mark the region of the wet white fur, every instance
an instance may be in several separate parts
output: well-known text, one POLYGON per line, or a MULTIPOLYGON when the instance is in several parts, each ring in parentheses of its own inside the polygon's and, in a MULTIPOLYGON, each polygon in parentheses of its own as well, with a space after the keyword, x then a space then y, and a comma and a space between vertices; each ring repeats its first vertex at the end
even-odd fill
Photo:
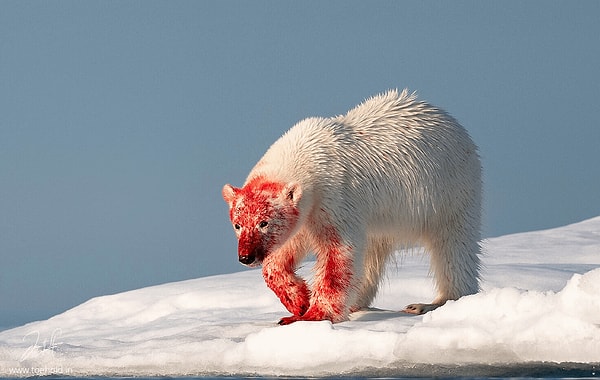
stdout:
POLYGON ((416 95, 404 92, 392 91, 370 98, 344 115, 331 118, 308 118, 298 123, 273 144, 249 175, 247 182, 258 176, 285 183, 298 182, 303 193, 299 203, 301 223, 296 238, 289 242, 299 248, 298 259, 304 257, 308 248, 303 240, 307 228, 314 227, 317 218, 327 215, 336 227, 345 245, 352 248, 353 270, 352 289, 346 301, 353 307, 367 307, 375 296, 386 259, 399 246, 423 245, 431 255, 431 269, 435 278, 438 294, 433 303, 438 304, 478 291, 480 259, 481 169, 477 149, 465 129, 453 118, 443 111, 417 99, 416 95))

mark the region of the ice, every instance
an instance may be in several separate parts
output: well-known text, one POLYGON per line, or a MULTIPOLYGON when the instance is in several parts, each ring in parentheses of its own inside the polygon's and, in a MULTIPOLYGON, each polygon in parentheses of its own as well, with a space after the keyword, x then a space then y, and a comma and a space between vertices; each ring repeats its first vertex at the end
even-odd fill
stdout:
MULTIPOLYGON (((538 363, 566 363, 562 367, 584 365, 594 371, 600 364, 600 217, 556 229, 504 236, 485 240, 483 292, 451 302, 424 316, 412 316, 399 312, 406 304, 432 300, 434 289, 426 257, 417 250, 399 253, 390 265, 373 308, 352 314, 350 321, 333 325, 328 322, 300 322, 287 326, 277 326, 278 318, 289 315, 275 296, 266 288, 259 270, 203 278, 151 287, 92 299, 79 306, 47 320, 0 332, 0 376, 62 375, 79 376, 165 376, 210 375, 312 376, 373 374, 435 375, 464 374, 456 368, 520 368, 538 363)), ((310 277, 310 262, 300 272, 310 277)))

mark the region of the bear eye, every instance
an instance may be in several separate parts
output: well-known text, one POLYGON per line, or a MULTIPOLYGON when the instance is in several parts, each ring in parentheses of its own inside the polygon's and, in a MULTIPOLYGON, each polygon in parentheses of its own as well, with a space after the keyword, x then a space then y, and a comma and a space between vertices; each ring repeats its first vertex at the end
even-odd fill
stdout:
POLYGON ((268 222, 266 221, 262 221, 259 223, 259 227, 261 228, 265 228, 268 224, 268 222))
POLYGON ((241 226, 240 225, 236 223, 237 224, 234 224, 235 231, 236 230, 240 230, 241 226))

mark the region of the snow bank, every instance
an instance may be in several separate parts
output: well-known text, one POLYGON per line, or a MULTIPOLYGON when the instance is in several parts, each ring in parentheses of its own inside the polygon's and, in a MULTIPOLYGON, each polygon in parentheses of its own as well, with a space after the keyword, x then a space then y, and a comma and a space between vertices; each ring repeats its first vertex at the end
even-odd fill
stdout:
POLYGON ((255 270, 163 285, 93 299, 56 317, 0 333, 0 376, 62 375, 151 376, 218 375, 297 375, 310 376, 343 374, 428 375, 469 374, 464 369, 488 367, 488 374, 497 374, 500 368, 519 368, 541 362, 560 363, 569 362, 593 376, 600 363, 600 217, 573 225, 551 230, 504 236, 486 241, 484 290, 479 294, 462 298, 424 316, 413 316, 394 311, 409 303, 432 299, 434 292, 426 258, 416 253, 400 253, 396 262, 391 264, 373 309, 352 314, 350 321, 334 325, 328 322, 302 322, 280 327, 275 322, 288 313, 264 284, 260 272, 255 270))

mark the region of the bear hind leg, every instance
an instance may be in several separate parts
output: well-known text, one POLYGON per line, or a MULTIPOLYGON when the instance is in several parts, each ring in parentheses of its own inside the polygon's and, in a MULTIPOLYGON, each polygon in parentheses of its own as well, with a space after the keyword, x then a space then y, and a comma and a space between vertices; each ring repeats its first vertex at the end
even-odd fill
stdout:
POLYGON ((393 243, 382 237, 368 237, 362 274, 362 278, 357 285, 357 291, 356 298, 352 303, 350 311, 355 312, 369 307, 377 293, 380 282, 386 266, 387 260, 393 251, 393 243))
POLYGON ((413 314, 423 314, 443 305, 449 300, 455 300, 463 296, 477 293, 479 289, 480 256, 480 247, 478 241, 478 232, 469 231, 468 228, 446 229, 442 232, 428 237, 425 245, 431 256, 431 270, 435 279, 437 291, 437 296, 431 304, 410 304, 402 311, 413 314))

